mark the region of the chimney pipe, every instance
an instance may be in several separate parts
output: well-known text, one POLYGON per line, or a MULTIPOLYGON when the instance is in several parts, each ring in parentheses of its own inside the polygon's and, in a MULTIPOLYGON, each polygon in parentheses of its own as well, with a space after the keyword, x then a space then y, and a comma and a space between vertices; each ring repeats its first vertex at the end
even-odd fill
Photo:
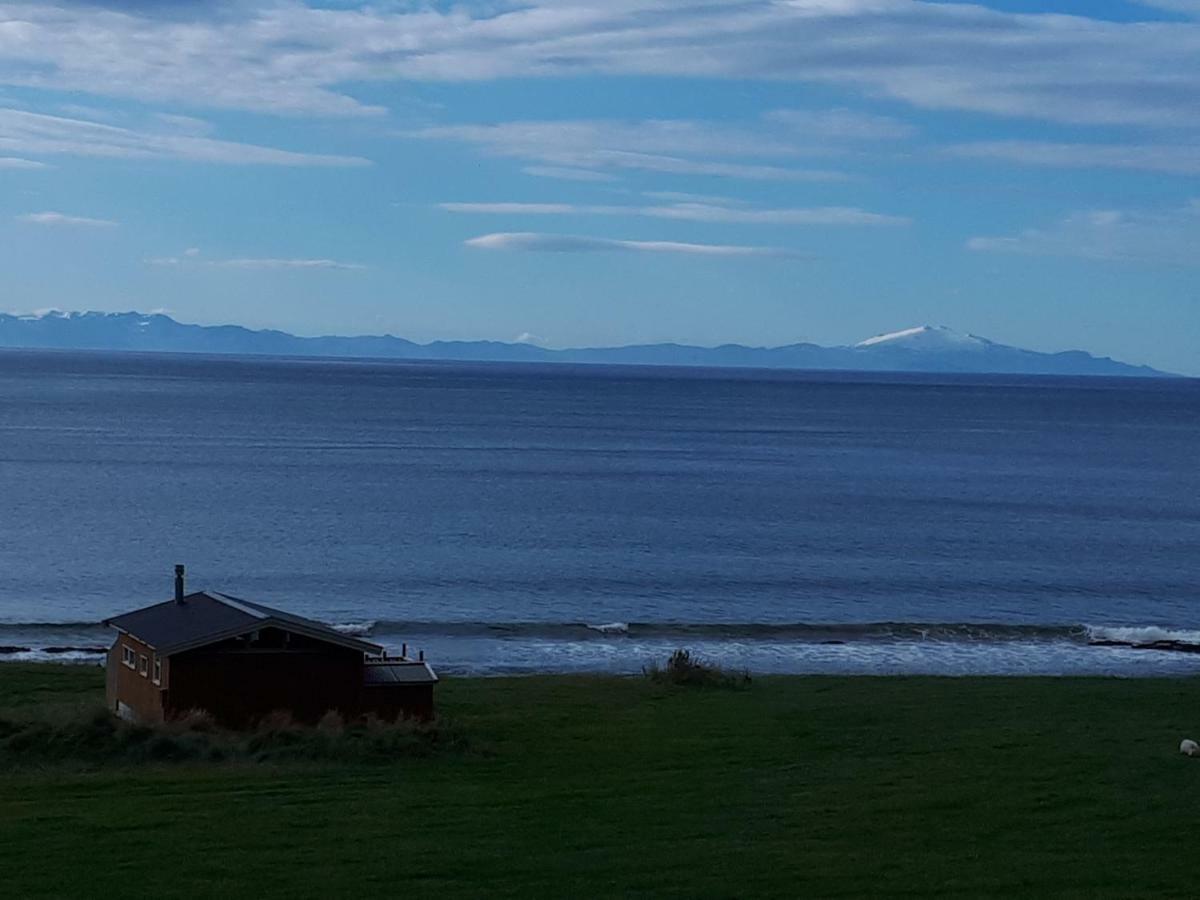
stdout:
POLYGON ((178 564, 174 566, 175 572, 175 583, 174 581, 175 601, 178 604, 184 604, 184 585, 185 565, 178 564))

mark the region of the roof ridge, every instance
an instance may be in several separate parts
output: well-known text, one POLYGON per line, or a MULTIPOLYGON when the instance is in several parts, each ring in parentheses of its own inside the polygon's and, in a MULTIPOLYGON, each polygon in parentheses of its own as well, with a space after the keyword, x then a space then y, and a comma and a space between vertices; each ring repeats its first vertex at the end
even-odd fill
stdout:
POLYGON ((245 613, 261 620, 271 618, 268 614, 247 604, 244 602, 223 593, 211 591, 204 591, 203 593, 210 598, 232 608, 245 613))

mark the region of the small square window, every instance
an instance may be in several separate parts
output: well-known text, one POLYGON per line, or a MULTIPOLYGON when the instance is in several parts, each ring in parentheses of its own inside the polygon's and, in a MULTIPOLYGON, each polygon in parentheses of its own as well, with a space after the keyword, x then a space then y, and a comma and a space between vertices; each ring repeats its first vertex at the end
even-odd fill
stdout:
POLYGON ((153 664, 153 672, 152 679, 153 683, 157 685, 161 684, 162 674, 162 660, 157 656, 155 656, 153 664))
POLYGON ((135 654, 132 648, 123 645, 122 650, 122 661, 124 665, 131 669, 135 669, 135 654))
POLYGON ((148 675, 149 665, 148 657, 144 655, 139 655, 138 662, 138 668, 139 674, 145 677, 148 675))

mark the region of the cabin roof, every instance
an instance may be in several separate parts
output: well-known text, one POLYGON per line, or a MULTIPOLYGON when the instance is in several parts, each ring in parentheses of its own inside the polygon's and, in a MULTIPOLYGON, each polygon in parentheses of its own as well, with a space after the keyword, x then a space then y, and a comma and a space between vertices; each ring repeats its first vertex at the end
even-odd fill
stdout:
POLYGON ((403 660, 381 660, 371 661, 363 668, 363 685, 368 686, 386 686, 400 684, 433 684, 439 680, 429 665, 423 661, 403 660))
POLYGON ((189 593, 180 601, 170 600, 106 619, 104 623, 147 644, 163 655, 170 655, 269 627, 275 627, 322 641, 371 654, 382 654, 383 647, 345 634, 326 624, 254 602, 211 591, 189 593))

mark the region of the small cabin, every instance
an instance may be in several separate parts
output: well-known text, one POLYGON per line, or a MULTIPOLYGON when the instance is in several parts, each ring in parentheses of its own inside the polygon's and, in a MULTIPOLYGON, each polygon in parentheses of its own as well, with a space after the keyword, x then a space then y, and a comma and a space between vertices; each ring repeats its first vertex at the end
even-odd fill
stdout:
POLYGON ((109 708, 121 717, 144 722, 158 722, 201 709, 222 724, 240 728, 274 712, 286 712, 298 721, 315 722, 331 710, 350 720, 372 715, 389 721, 401 717, 427 720, 433 717, 433 688, 439 679, 424 659, 388 658, 383 647, 339 631, 323 623, 215 591, 185 593, 183 566, 177 566, 174 599, 104 620, 119 633, 107 656, 106 693, 109 708))

